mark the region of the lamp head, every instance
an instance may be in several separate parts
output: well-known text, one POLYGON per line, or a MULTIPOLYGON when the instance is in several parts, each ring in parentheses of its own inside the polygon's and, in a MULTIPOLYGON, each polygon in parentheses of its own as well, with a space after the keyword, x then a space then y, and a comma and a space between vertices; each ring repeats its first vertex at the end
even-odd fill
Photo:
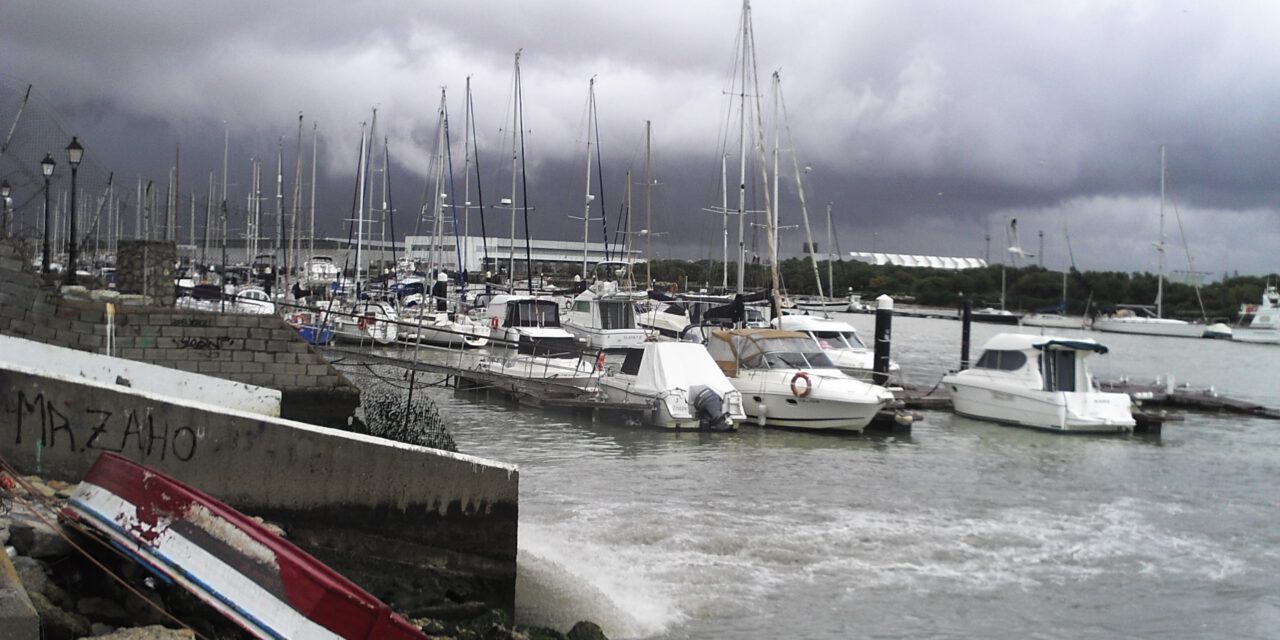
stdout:
POLYGON ((45 157, 41 162, 42 175, 46 178, 48 178, 52 176, 56 164, 50 153, 47 153, 45 157))
POLYGON ((11 187, 8 181, 4 180, 3 182, 0 182, 0 197, 5 198, 9 197, 11 191, 11 187))
POLYGON ((74 168, 78 167, 82 159, 84 150, 83 146, 78 141, 77 137, 73 136, 72 140, 66 148, 69 164, 74 168))

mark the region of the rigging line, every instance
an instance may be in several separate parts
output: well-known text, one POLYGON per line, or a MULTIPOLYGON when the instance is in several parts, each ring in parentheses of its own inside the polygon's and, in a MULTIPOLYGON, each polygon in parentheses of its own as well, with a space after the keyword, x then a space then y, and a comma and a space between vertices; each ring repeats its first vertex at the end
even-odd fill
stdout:
POLYGON ((525 231, 526 265, 527 278, 530 294, 533 295, 532 265, 531 254, 531 236, 529 226, 529 214, 527 180, 527 175, 525 169, 525 147, 523 111, 523 101, 519 69, 517 65, 516 74, 516 107, 519 126, 520 159, 521 169, 522 202, 525 231))
MULTIPOLYGON (((452 219, 453 234, 455 242, 455 252, 458 268, 458 284, 461 288, 461 292, 465 294, 467 280, 465 267, 463 263, 461 243, 459 237, 456 197, 454 203, 450 208, 452 219)), ((449 192, 452 199, 456 194, 455 182, 452 161, 452 150, 446 105, 445 110, 445 116, 443 121, 445 146, 446 164, 449 177, 449 192)))
MULTIPOLYGON (((474 118, 474 106, 470 90, 470 83, 468 78, 466 107, 468 127, 471 136, 477 186, 477 196, 480 214, 482 241, 484 256, 484 264, 488 265, 490 260, 485 217, 485 210, 483 198, 481 172, 478 149, 478 142, 474 118)), ((469 132, 464 131, 464 137, 469 132)))
MULTIPOLYGON (((1200 290, 1198 273, 1195 269, 1194 260, 1190 251, 1180 214, 1179 208, 1175 200, 1173 206, 1181 240, 1188 263, 1192 285, 1195 291, 1201 314, 1201 318, 1208 325, 1208 320, 1200 290)), ((1166 181, 1173 182, 1166 177, 1166 181)), ((1170 191, 1173 187, 1170 183, 1170 191)))
MULTIPOLYGON (((343 267, 338 275, 339 291, 344 283, 347 269, 351 261, 351 255, 350 248, 355 229, 356 219, 356 209, 359 205, 359 195, 362 176, 364 156, 364 129, 365 123, 361 123, 362 133, 358 153, 356 184, 353 193, 353 202, 350 216, 347 243, 347 250, 344 258, 343 267)), ((319 324, 321 328, 327 326, 333 313, 332 308, 339 292, 327 292, 323 293, 327 298, 327 303, 319 324)))
POLYGON ((604 255, 606 260, 610 259, 608 228, 606 210, 605 187, 603 169, 603 163, 601 151, 598 118, 594 93, 592 91, 589 117, 595 120, 595 133, 597 176, 598 187, 600 194, 600 208, 603 233, 604 255))
MULTIPOLYGON (((389 149, 387 137, 384 135, 384 173, 385 195, 387 201, 384 213, 391 236, 391 241, 392 263, 398 267, 398 262, 396 248, 396 235, 394 225, 394 213, 395 209, 392 203, 391 186, 391 179, 389 159, 389 149)), ((406 246, 406 254, 409 252, 406 246)))

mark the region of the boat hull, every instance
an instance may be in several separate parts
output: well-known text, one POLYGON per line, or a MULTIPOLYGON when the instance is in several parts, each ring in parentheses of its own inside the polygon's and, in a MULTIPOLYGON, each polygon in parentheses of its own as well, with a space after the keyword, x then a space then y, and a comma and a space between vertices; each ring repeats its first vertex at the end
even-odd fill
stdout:
POLYGON ((1095 392, 1058 392, 1027 389, 1010 385, 988 384, 967 381, 956 375, 944 376, 942 381, 950 395, 955 413, 967 417, 994 422, 1051 431, 1085 433, 1115 433, 1131 431, 1135 423, 1131 413, 1131 401, 1126 394, 1095 392))
POLYGON ((258 638, 427 638, 418 629, 394 614, 377 599, 259 523, 199 491, 117 455, 106 453, 95 463, 62 510, 63 519, 81 524, 107 539, 165 581, 178 584, 258 638))
POLYGON ((1171 319, 1141 318, 1097 318, 1092 325, 1093 330, 1106 332, 1173 337, 1199 338, 1204 337, 1206 328, 1204 326, 1171 319))
POLYGON ((743 410, 748 419, 760 426, 792 429, 837 432, 860 432, 873 420, 878 412, 892 401, 892 395, 881 388, 869 385, 832 370, 831 374, 807 372, 808 381, 796 381, 796 370, 744 370, 730 380, 742 395, 743 410))

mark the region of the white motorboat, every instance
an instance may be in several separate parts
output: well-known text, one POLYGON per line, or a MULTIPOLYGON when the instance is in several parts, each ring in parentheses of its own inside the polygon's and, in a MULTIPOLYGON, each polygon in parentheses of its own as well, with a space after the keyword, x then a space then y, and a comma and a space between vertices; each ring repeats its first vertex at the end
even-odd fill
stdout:
POLYGON ((745 415, 761 426, 840 432, 860 432, 884 408, 896 400, 887 389, 854 379, 837 369, 826 354, 802 333, 772 329, 736 329, 727 331, 711 331, 705 339, 706 348, 719 367, 742 395, 745 415))
POLYGON ((485 308, 490 332, 490 354, 479 361, 478 368, 487 372, 516 377, 565 380, 576 385, 585 385, 603 369, 603 353, 597 359, 584 356, 585 345, 560 325, 559 304, 552 298, 513 294, 500 294, 492 298, 485 308))
POLYGON ((268 315, 276 313, 276 305, 263 288, 252 285, 248 285, 238 288, 233 299, 233 310, 237 313, 259 315, 268 315))
MULTIPOLYGON (((778 328, 802 333, 828 356, 835 366, 845 373, 858 379, 871 382, 874 366, 874 351, 862 342, 853 326, 845 322, 833 319, 801 315, 784 315, 777 319, 778 328)), ((899 364, 891 362, 889 368, 890 379, 899 378, 900 369, 899 364)))
POLYGON ((563 327, 590 347, 607 350, 619 350, 641 347, 648 333, 637 324, 635 305, 647 299, 645 293, 620 291, 615 281, 601 280, 577 295, 570 301, 562 319, 563 327))
POLYGON ((978 322, 1000 324, 1015 325, 1019 324, 1020 316, 1012 312, 1002 308, 985 307, 980 309, 976 309, 971 312, 971 321, 978 322))
POLYGON ((685 342, 649 341, 640 348, 628 350, 625 359, 619 368, 610 367, 597 383, 606 400, 618 402, 643 402, 649 404, 643 419, 647 426, 681 429, 733 430, 745 418, 741 394, 724 375, 706 350, 701 345, 685 342))
POLYGON ((418 343, 455 348, 463 347, 476 348, 488 345, 491 328, 464 314, 447 311, 429 311, 425 305, 416 305, 401 312, 401 325, 397 339, 403 343, 413 344, 418 343))
POLYGON ((352 305, 343 313, 333 313, 331 318, 334 339, 346 342, 365 344, 389 345, 395 342, 399 333, 399 317, 393 306, 387 302, 376 300, 363 300, 352 305))
POLYGON ((637 325, 659 339, 677 340, 685 328, 689 326, 690 322, 688 311, 685 305, 679 302, 671 302, 651 301, 648 309, 637 316, 637 325))
POLYGON ((1258 344, 1280 344, 1280 325, 1271 328, 1257 329, 1251 327, 1247 328, 1239 328, 1233 331, 1231 338, 1233 341, 1258 344))
POLYGON ((332 257, 325 255, 314 255, 303 263, 300 276, 300 283, 301 288, 323 290, 329 287, 330 283, 336 282, 341 279, 341 268, 336 265, 332 257))
POLYGON ((1268 283, 1262 294, 1260 304, 1254 305, 1242 303, 1240 311, 1240 324, 1250 329, 1269 330, 1280 329, 1280 290, 1276 285, 1268 283))
POLYGON ((1135 423, 1131 410, 1131 400, 1127 394, 1102 392, 1097 389, 1086 365, 1086 358, 1096 353, 1106 353, 1108 348, 1092 340, 1004 333, 995 336, 988 341, 981 356, 972 368, 946 375, 941 379, 957 414, 973 418, 1052 431, 1106 433, 1131 431, 1135 423))

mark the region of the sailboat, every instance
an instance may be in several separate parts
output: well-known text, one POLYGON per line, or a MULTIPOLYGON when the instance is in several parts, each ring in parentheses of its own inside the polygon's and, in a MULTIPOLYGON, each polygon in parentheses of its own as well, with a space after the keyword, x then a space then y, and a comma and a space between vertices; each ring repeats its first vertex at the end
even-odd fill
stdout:
POLYGON ((1092 326, 1097 331, 1172 337, 1230 337, 1231 331, 1226 325, 1219 323, 1206 327, 1202 324, 1194 324, 1183 320, 1163 317, 1164 259, 1165 244, 1164 223, 1164 214, 1166 195, 1166 148, 1160 145, 1161 194, 1158 241, 1156 247, 1158 258, 1158 287, 1154 307, 1146 305, 1117 305, 1118 309, 1113 315, 1096 319, 1092 326))
POLYGON ((605 260, 597 262, 592 273, 588 272, 588 242, 591 207, 596 198, 591 192, 591 175, 592 151, 596 121, 594 82, 591 78, 587 114, 587 168, 583 231, 582 280, 591 283, 575 295, 565 310, 562 319, 563 327, 592 348, 614 350, 637 348, 643 345, 647 332, 638 326, 636 316, 636 305, 648 299, 646 294, 631 287, 631 270, 626 262, 605 260))
POLYGON ((1020 322, 1024 326, 1047 328, 1058 328, 1079 329, 1087 327, 1088 319, 1083 316, 1073 316, 1067 315, 1068 273, 1076 270, 1070 244, 1070 238, 1063 226, 1070 260, 1070 269, 1063 272, 1062 277, 1062 290, 1060 303, 1054 307, 1042 309, 1030 314, 1024 315, 1020 322))

